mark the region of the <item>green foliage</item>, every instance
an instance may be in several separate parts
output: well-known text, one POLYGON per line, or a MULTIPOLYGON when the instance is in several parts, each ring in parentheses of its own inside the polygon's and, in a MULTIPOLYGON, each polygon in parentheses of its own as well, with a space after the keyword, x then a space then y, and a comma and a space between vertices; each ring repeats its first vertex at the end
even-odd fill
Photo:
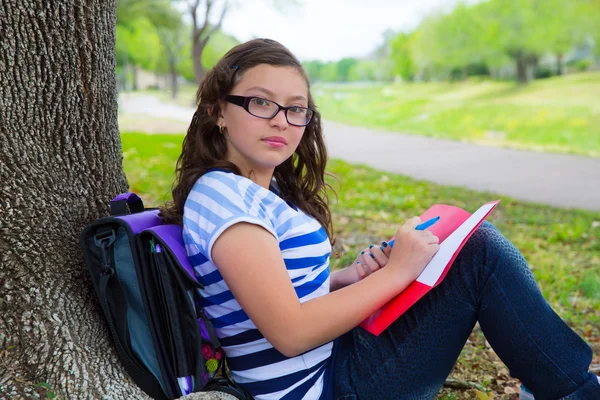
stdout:
POLYGON ((325 65, 322 61, 318 60, 312 60, 303 63, 303 66, 310 80, 314 82, 317 81, 321 80, 321 71, 324 65, 325 65))
POLYGON ((391 58, 394 64, 393 71, 397 76, 401 76, 404 81, 413 81, 416 72, 416 68, 414 62, 411 52, 410 42, 412 34, 400 33, 391 41, 391 58))
POLYGON ((349 81, 349 73, 352 68, 356 66, 357 60, 353 58, 344 58, 337 62, 337 80, 341 82, 345 82, 349 81))
POLYGON ((57 398, 57 396, 51 385, 46 382, 41 382, 35 385, 35 386, 45 391, 45 395, 47 399, 53 399, 57 398))
POLYGON ((164 65, 160 63, 165 51, 161 33, 178 30, 181 24, 181 15, 171 7, 170 0, 118 0, 117 5, 116 50, 117 66, 121 67, 131 64, 149 70, 165 70, 164 65))
MULTIPOLYGON (((187 80, 194 81, 194 74, 191 44, 192 33, 190 26, 183 23, 181 14, 171 6, 171 0, 119 0, 117 10, 117 39, 116 46, 118 70, 124 71, 123 66, 132 64, 147 70, 162 73, 170 73, 170 63, 174 63, 176 72, 187 80)), ((205 68, 211 68, 231 48, 239 43, 235 38, 222 32, 218 31, 213 34, 202 55, 202 61, 205 68)))
POLYGON ((155 27, 148 18, 140 17, 129 22, 127 26, 117 25, 117 59, 119 63, 126 64, 133 64, 147 70, 155 70, 159 57, 161 54, 162 44, 161 39, 155 27))
POLYGON ((469 75, 467 69, 469 65, 487 65, 486 69, 495 70, 505 66, 510 61, 519 63, 519 74, 529 73, 540 58, 549 52, 561 57, 591 37, 600 38, 600 2, 592 0, 489 0, 469 6, 460 2, 449 14, 435 14, 428 17, 411 34, 401 33, 392 41, 391 57, 395 65, 394 71, 406 80, 415 75, 421 79, 448 78, 461 75, 463 79, 469 75))
POLYGON ((170 29, 174 28, 180 24, 180 16, 178 12, 172 8, 170 0, 118 0, 116 13, 117 17, 117 25, 125 26, 127 27, 140 17, 146 18, 156 27, 166 27, 170 29))
POLYGON ((311 81, 316 82, 347 82, 370 81, 389 81, 393 79, 393 65, 391 60, 381 59, 366 59, 344 58, 339 61, 325 63, 318 60, 309 61, 304 63, 304 67, 311 81))
POLYGON ((338 81, 337 74, 337 63, 331 62, 324 64, 321 70, 321 80, 327 82, 333 82, 338 81))
POLYGON ((217 31, 211 38, 204 51, 202 57, 202 63, 205 68, 208 69, 212 68, 229 50, 240 43, 236 38, 221 31, 217 31))

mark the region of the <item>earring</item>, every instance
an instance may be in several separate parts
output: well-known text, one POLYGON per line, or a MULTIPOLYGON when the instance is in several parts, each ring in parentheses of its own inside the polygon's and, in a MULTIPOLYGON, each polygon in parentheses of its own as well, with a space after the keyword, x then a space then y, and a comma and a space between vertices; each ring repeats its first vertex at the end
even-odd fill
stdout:
POLYGON ((223 126, 219 126, 219 130, 220 134, 223 134, 224 130, 224 127, 223 126))

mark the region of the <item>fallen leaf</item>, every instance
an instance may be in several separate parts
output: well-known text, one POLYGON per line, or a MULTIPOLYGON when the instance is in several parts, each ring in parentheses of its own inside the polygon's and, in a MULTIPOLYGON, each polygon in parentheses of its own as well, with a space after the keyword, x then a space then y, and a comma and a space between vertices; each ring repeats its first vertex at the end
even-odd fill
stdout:
POLYGON ((493 400, 489 395, 476 389, 474 390, 476 394, 478 400, 493 400))

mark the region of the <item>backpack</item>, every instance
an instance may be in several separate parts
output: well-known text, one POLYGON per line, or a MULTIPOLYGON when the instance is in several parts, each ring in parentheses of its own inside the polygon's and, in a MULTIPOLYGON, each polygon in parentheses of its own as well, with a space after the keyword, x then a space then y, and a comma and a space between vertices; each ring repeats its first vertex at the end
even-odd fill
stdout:
POLYGON ((164 224, 157 209, 145 209, 142 201, 136 194, 128 192, 115 197, 110 203, 111 216, 101 218, 87 225, 80 236, 80 242, 88 272, 97 295, 119 357, 129 375, 141 389, 153 398, 161 400, 174 399, 193 392, 215 390, 229 393, 240 399, 252 399, 250 395, 227 376, 224 355, 211 324, 206 317, 200 304, 199 289, 203 287, 196 279, 183 243, 181 225, 164 224))

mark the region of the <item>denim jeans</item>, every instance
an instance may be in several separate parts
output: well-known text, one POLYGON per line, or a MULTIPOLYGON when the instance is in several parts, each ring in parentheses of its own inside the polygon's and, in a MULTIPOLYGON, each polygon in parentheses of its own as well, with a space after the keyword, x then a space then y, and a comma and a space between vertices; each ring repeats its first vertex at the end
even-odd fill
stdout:
POLYGON ((444 280, 377 337, 357 327, 340 338, 333 371, 334 399, 410 399, 433 399, 444 383, 477 321, 490 344, 515 377, 519 379, 534 395, 537 400, 566 398, 587 400, 600 399, 600 385, 594 375, 588 372, 592 357, 591 348, 561 320, 544 299, 523 256, 491 223, 484 222, 466 243, 444 280))

